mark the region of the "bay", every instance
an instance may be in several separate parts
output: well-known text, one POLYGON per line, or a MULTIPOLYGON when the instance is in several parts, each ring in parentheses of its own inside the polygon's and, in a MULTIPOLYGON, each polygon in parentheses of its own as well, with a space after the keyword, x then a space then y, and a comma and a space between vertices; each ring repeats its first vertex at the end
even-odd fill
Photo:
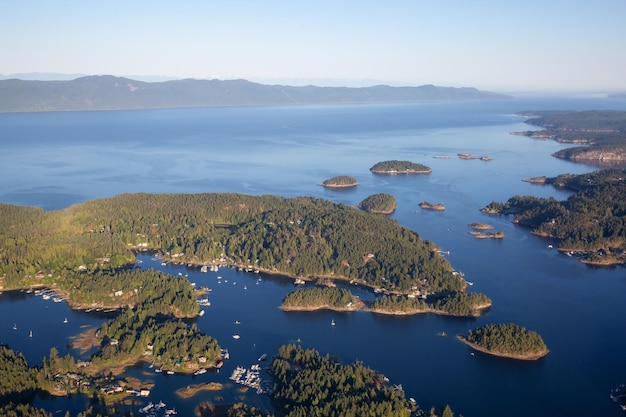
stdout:
MULTIPOLYGON (((183 267, 163 266, 149 256, 142 257, 143 266, 187 274, 192 281, 212 288, 211 305, 197 322, 201 330, 213 336, 232 353, 223 370, 194 377, 157 375, 145 364, 127 372, 156 382, 151 398, 190 413, 199 402, 223 396, 226 403, 244 395, 249 402, 270 408, 266 397, 252 393, 240 394, 234 386, 220 393, 204 392, 188 400, 179 399, 172 391, 196 382, 219 381, 226 383, 236 365, 251 366, 262 353, 273 354, 281 344, 298 342, 349 362, 360 359, 398 383, 425 409, 450 404, 455 412, 467 416, 622 415, 621 409, 607 397, 611 388, 626 381, 626 362, 622 353, 626 344, 626 277, 623 267, 590 268, 547 247, 551 242, 531 236, 526 229, 510 224, 511 218, 487 216, 478 210, 493 200, 504 201, 517 193, 565 199, 570 193, 521 181, 532 176, 590 172, 595 168, 550 157, 565 145, 510 135, 511 131, 532 130, 516 112, 527 110, 626 109, 625 100, 569 97, 545 98, 528 97, 504 102, 263 108, 182 109, 133 111, 0 114, 0 201, 55 210, 90 199, 130 192, 188 193, 207 192, 238 192, 257 195, 274 194, 288 197, 310 195, 354 206, 371 193, 387 192, 399 199, 393 218, 448 251, 451 264, 475 284, 470 290, 485 293, 494 301, 489 313, 473 321, 437 316, 383 317, 361 312, 344 314, 330 312, 286 313, 276 308, 293 283, 278 277, 257 276, 227 269, 207 274, 183 267), (484 323, 514 322, 540 333, 552 352, 540 361, 528 363, 470 353, 470 349, 452 337, 484 323), (389 159, 406 159, 432 166, 432 175, 387 177, 371 175, 369 168, 376 162, 389 159), (467 234, 471 222, 490 223, 507 235, 503 240, 477 240, 467 234), (352 175, 360 181, 359 188, 337 191, 318 186, 322 181, 336 175, 352 175), (445 213, 422 211, 416 206, 423 200, 446 204, 445 213), (492 161, 459 160, 459 152, 491 156, 492 161)), ((107 316, 70 311, 64 303, 51 303, 33 295, 6 292, 0 296, 0 341, 24 353, 33 366, 56 345, 61 353, 78 353, 68 348, 69 338, 85 328, 99 326, 107 316), (26 329, 33 330, 33 339, 26 337, 26 329)), ((86 400, 76 396, 70 399, 35 399, 36 405, 50 408, 80 410, 86 400)), ((374 298, 367 290, 350 288, 363 298, 374 298)))

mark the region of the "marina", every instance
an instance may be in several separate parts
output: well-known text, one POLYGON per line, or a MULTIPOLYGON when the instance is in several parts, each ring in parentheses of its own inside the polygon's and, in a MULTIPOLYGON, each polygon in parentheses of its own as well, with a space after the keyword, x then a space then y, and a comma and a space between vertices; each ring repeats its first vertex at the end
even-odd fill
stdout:
POLYGON ((264 384, 260 374, 261 369, 259 365, 252 365, 249 369, 241 366, 237 366, 229 378, 234 382, 256 390, 256 394, 263 394, 267 390, 263 387, 268 384, 264 384))

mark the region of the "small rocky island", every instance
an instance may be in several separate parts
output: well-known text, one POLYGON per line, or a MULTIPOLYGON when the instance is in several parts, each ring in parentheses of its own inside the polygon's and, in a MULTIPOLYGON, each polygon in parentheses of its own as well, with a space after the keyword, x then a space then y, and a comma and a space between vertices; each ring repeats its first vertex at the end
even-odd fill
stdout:
POLYGON ((489 230, 493 229, 493 226, 489 224, 481 223, 472 223, 468 225, 471 228, 477 230, 489 230))
POLYGON ((443 211, 445 210, 445 206, 443 203, 435 204, 424 201, 425 202, 421 202, 418 206, 423 209, 438 211, 443 211))
POLYGON ((488 161, 492 160, 492 158, 488 156, 478 156, 467 153, 459 153, 458 155, 459 159, 468 160, 480 159, 480 160, 484 161, 488 161))
POLYGON ((409 161, 390 160, 377 163, 369 169, 373 174, 385 175, 420 174, 428 174, 432 172, 431 168, 422 164, 409 161))
POLYGON ((485 231, 493 229, 493 226, 489 224, 479 223, 472 223, 467 226, 475 230, 467 232, 471 235, 478 239, 484 239, 488 238, 497 239, 501 239, 505 237, 505 234, 501 231, 491 231, 487 232, 485 231))
POLYGON ((382 193, 371 195, 359 203, 358 207, 366 212, 386 214, 390 214, 394 212, 397 206, 396 198, 390 194, 382 193))
POLYGON ((469 231, 468 233, 478 239, 485 239, 489 238, 494 239, 503 239, 505 236, 504 232, 500 231, 485 232, 473 231, 469 231))
POLYGON ((507 324, 487 324, 474 330, 470 330, 467 336, 458 335, 457 338, 475 350, 491 355, 522 360, 536 360, 548 354, 550 352, 539 334, 518 325, 511 323, 507 324))
POLYGON ((327 188, 348 188, 357 187, 359 184, 356 178, 349 176, 343 175, 341 176, 336 176, 332 178, 323 181, 321 185, 327 188))

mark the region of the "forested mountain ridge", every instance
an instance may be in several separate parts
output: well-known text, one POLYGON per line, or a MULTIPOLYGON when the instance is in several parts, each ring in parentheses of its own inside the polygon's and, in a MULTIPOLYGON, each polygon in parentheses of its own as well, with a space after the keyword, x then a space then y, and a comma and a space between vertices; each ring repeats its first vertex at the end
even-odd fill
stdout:
POLYGON ((392 87, 383 85, 357 88, 337 87, 266 85, 243 80, 203 80, 189 79, 158 82, 146 82, 107 75, 82 77, 69 81, 0 80, 0 112, 145 109, 224 106, 261 106, 319 104, 399 103, 444 101, 469 101, 510 99, 510 97, 469 87, 458 88, 427 85, 416 87, 392 87))
POLYGON ((302 276, 353 279, 363 284, 401 293, 412 291, 428 294, 462 291, 465 287, 464 281, 453 273, 450 264, 438 254, 432 242, 422 240, 417 233, 400 226, 393 220, 329 201, 304 197, 288 199, 272 196, 250 196, 238 194, 126 194, 115 197, 90 201, 58 211, 50 212, 32 208, 0 205, 0 272, 5 288, 58 281, 58 275, 73 276, 79 268, 88 273, 111 270, 128 265, 134 261, 133 249, 153 249, 161 252, 166 259, 184 263, 207 264, 213 261, 244 266, 252 265, 265 271, 302 276))

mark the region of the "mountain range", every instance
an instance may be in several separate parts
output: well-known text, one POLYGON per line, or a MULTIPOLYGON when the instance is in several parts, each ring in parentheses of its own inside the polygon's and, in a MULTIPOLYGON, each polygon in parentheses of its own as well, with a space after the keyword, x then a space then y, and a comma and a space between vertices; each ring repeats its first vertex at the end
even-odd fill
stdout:
POLYGON ((396 103, 503 100, 512 97, 468 87, 444 87, 429 85, 414 87, 394 87, 383 85, 356 88, 340 87, 266 85, 243 80, 204 80, 188 79, 157 82, 147 82, 107 75, 81 77, 72 80, 46 81, 12 79, 0 80, 0 112, 68 111, 173 108, 231 106, 267 106, 396 103))

